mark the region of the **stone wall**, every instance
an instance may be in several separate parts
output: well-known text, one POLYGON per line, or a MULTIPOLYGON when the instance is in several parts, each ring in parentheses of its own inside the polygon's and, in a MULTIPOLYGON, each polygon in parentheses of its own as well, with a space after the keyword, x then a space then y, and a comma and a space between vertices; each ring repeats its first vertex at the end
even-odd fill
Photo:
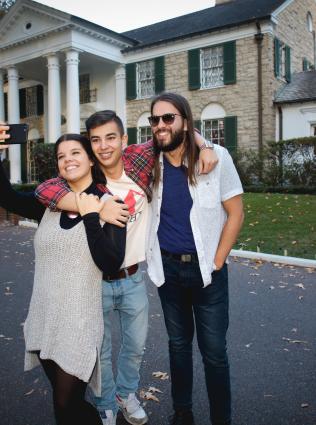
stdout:
MULTIPOLYGON (((257 62, 258 55, 256 42, 253 36, 236 41, 237 83, 217 88, 189 91, 188 86, 188 55, 186 51, 165 56, 165 90, 181 93, 188 99, 192 108, 194 119, 200 119, 202 110, 210 103, 219 103, 225 110, 227 116, 238 116, 238 146, 245 148, 251 147, 256 149, 258 145, 257 62)), ((274 76, 274 36, 278 37, 281 41, 291 47, 291 72, 302 72, 302 61, 305 56, 310 62, 314 63, 313 46, 313 37, 307 28, 307 12, 310 11, 314 20, 314 29, 316 29, 316 4, 314 0, 295 0, 284 9, 277 17, 278 24, 274 26, 274 34, 264 34, 262 52, 263 101, 263 143, 276 138, 276 110, 273 103, 275 92, 286 82, 274 76)), ((128 127, 136 127, 139 116, 144 112, 149 111, 150 99, 127 101, 127 121, 128 127)))

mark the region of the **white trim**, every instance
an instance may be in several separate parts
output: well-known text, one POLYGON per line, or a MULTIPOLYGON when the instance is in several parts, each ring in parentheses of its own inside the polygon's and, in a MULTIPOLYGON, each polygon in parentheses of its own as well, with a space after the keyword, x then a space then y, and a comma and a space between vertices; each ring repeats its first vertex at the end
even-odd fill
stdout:
MULTIPOLYGON (((252 24, 248 24, 234 29, 230 28, 220 31, 214 32, 204 35, 198 35, 182 40, 176 41, 172 40, 159 45, 141 49, 134 52, 127 52, 123 54, 126 58, 126 63, 138 62, 155 58, 155 57, 187 51, 191 49, 209 47, 229 41, 253 37, 257 33, 257 29, 254 23, 252 24)), ((274 34, 273 26, 272 22, 262 23, 261 31, 265 34, 274 34)))
POLYGON ((230 256, 253 259, 254 260, 261 260, 269 262, 279 263, 298 266, 305 267, 309 267, 316 268, 316 260, 285 256, 269 254, 265 253, 261 253, 249 251, 238 250, 232 249, 230 253, 230 256))
POLYGON ((294 2, 294 0, 288 0, 286 1, 279 6, 272 14, 272 18, 274 18, 286 9, 290 4, 294 2))

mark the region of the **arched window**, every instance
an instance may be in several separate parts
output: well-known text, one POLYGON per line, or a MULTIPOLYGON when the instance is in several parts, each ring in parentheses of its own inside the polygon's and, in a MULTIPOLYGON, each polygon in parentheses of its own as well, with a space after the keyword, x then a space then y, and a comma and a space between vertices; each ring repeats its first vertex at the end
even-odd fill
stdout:
POLYGON ((211 103, 204 108, 201 115, 202 126, 201 127, 202 133, 205 138, 212 141, 222 146, 225 146, 225 119, 226 113, 223 107, 219 104, 215 103, 211 103))
POLYGON ((137 124, 137 143, 143 143, 147 141, 152 138, 152 133, 151 128, 148 121, 148 117, 150 116, 150 111, 142 113, 142 114, 139 118, 137 124))

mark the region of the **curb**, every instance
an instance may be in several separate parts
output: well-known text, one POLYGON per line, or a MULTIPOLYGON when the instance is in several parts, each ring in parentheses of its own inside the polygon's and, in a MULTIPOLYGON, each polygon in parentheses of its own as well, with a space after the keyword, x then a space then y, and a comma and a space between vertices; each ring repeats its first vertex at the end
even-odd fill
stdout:
POLYGON ((254 260, 261 260, 269 262, 280 263, 297 266, 306 267, 316 268, 316 260, 285 256, 269 254, 266 253, 247 251, 231 249, 230 256, 253 259, 254 260))
MULTIPOLYGON (((239 250, 232 249, 229 255, 233 257, 237 257, 246 258, 254 260, 262 260, 267 262, 280 263, 284 264, 297 266, 304 267, 316 268, 316 260, 293 257, 283 256, 264 253, 258 252, 239 250)), ((20 220, 18 224, 23 227, 37 228, 38 224, 33 221, 24 220, 20 220)))

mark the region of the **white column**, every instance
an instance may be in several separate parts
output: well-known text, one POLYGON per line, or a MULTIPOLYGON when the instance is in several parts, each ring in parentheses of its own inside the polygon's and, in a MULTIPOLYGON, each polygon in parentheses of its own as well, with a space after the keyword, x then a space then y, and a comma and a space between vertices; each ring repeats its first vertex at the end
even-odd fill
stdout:
POLYGON ((66 88, 67 110, 67 133, 80 133, 80 107, 79 84, 79 74, 78 70, 79 60, 79 52, 76 50, 67 50, 66 53, 66 88))
MULTIPOLYGON (((4 70, 0 69, 0 122, 4 122, 5 120, 5 114, 4 95, 4 70)), ((3 160, 6 156, 6 154, 5 150, 2 154, 2 158, 3 160)), ((0 152, 0 156, 1 158, 1 154, 0 152)))
POLYGON ((121 64, 116 70, 115 74, 116 86, 116 111, 117 115, 121 118, 126 132, 126 78, 125 65, 121 64))
POLYGON ((0 121, 4 122, 5 118, 5 114, 4 99, 4 70, 0 69, 0 121))
MULTIPOLYGON (((20 122, 19 92, 19 79, 17 67, 11 66, 8 69, 8 124, 15 124, 20 122)), ((12 183, 16 183, 21 182, 21 152, 20 145, 16 144, 9 147, 10 169, 10 178, 12 183)))
POLYGON ((52 54, 47 57, 48 65, 47 63, 48 71, 48 143, 55 143, 61 133, 61 106, 60 83, 60 75, 59 71, 60 69, 58 56, 56 54, 52 54))

